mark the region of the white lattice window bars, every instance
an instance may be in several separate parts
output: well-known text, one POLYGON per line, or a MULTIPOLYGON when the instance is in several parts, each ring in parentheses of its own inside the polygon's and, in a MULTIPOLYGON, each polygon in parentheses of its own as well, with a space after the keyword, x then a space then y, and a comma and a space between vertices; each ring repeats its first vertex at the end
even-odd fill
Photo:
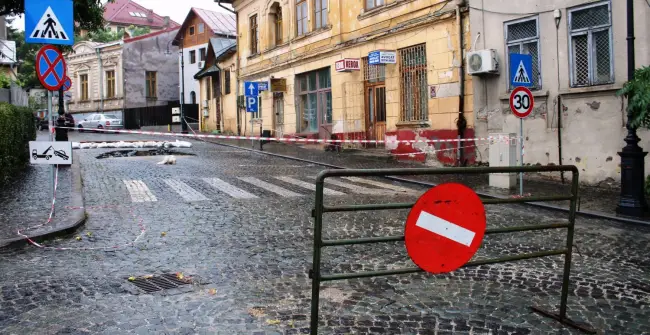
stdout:
MULTIPOLYGON (((508 55, 512 53, 532 55, 532 69, 531 80, 533 84, 532 88, 535 90, 540 90, 542 85, 541 76, 541 58, 539 38, 539 30, 538 17, 533 18, 527 18, 519 20, 507 22, 505 24, 505 35, 507 51, 508 55)), ((513 86, 510 86, 509 90, 513 90, 513 86)), ((509 78, 513 75, 509 73, 509 78)), ((507 60, 509 63, 509 56, 507 60)))
POLYGON ((611 83, 614 81, 612 35, 611 5, 609 1, 569 9, 568 21, 570 36, 569 46, 570 58, 571 86, 576 87, 598 85, 611 83))

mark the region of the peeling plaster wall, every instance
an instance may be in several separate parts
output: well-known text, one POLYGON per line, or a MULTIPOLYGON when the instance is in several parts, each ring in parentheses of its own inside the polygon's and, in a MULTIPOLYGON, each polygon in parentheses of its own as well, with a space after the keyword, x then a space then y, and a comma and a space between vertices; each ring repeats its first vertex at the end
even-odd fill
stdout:
POLYGON ((179 80, 177 46, 169 45, 170 55, 166 54, 168 43, 177 34, 179 30, 172 31, 153 36, 148 38, 124 43, 123 48, 123 53, 125 104, 125 108, 132 108, 159 105, 167 105, 167 101, 179 101, 179 80), (157 71, 157 99, 146 99, 146 71, 157 71))
MULTIPOLYGON (((620 181, 620 159, 617 154, 625 144, 623 140, 626 135, 624 101, 614 94, 627 81, 626 46, 626 1, 612 1, 614 84, 581 88, 570 88, 569 46, 566 8, 595 2, 586 0, 515 1, 500 0, 470 0, 470 9, 471 43, 476 42, 476 50, 487 49, 497 49, 500 65, 500 76, 473 77, 474 104, 476 112, 475 127, 478 137, 486 136, 490 133, 519 132, 519 120, 511 114, 508 103, 506 56, 506 47, 504 37, 504 22, 525 17, 532 17, 530 13, 538 12, 540 43, 542 88, 535 92, 535 110, 524 122, 525 154, 524 163, 534 165, 558 164, 558 94, 562 97, 562 147, 564 164, 574 164, 580 168, 580 180, 589 184, 596 184, 603 181, 620 181), (556 29, 553 13, 553 9, 560 9, 562 14, 556 40, 556 29), (502 13, 528 13, 519 15, 502 13)), ((650 28, 649 24, 650 8, 645 0, 635 0, 636 67, 650 64, 650 28)), ((650 149, 650 132, 640 129, 641 145, 646 150, 650 149)), ((488 146, 482 146, 477 159, 487 162, 488 146)), ((650 162, 646 157, 646 175, 650 172, 650 162)))

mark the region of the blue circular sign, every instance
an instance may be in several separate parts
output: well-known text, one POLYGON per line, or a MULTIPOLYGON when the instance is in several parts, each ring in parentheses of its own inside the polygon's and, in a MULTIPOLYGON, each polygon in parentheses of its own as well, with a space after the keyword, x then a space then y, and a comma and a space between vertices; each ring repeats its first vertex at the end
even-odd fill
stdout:
POLYGON ((37 76, 42 85, 47 89, 52 91, 56 91, 64 84, 66 76, 66 64, 62 54, 58 49, 51 45, 47 45, 40 49, 38 53, 37 52, 35 67, 37 76))

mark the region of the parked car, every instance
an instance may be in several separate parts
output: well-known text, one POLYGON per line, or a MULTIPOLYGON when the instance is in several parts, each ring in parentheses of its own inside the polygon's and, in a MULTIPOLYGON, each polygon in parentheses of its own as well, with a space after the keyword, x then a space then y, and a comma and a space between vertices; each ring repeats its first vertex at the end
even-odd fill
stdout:
MULTIPOLYGON (((75 120, 73 116, 69 113, 65 113, 67 114, 64 114, 65 122, 64 126, 67 127, 71 128, 75 128, 75 120)), ((40 130, 44 130, 48 129, 49 125, 47 117, 46 117, 39 119, 38 128, 40 130)), ((58 114, 54 114, 52 122, 56 127, 56 121, 59 117, 58 114)))
POLYGON ((108 114, 93 114, 78 123, 77 128, 81 133, 85 130, 103 129, 112 130, 118 130, 124 128, 123 123, 121 119, 114 115, 108 114))

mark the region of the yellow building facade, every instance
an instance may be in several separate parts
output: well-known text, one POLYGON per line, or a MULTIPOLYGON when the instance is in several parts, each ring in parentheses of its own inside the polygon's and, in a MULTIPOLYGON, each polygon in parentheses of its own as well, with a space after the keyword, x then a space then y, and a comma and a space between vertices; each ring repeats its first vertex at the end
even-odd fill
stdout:
MULTIPOLYGON (((463 56, 460 45, 470 50, 468 10, 461 1, 425 0, 231 0, 233 6, 237 14, 238 96, 246 95, 245 82, 267 83, 268 90, 262 90, 257 98, 258 113, 248 113, 243 109, 238 110, 241 132, 248 134, 251 128, 250 119, 261 119, 265 130, 270 130, 275 137, 287 137, 386 140, 385 147, 393 153, 415 153, 409 157, 417 159, 434 158, 444 163, 453 163, 460 159, 454 151, 446 151, 437 143, 415 145, 390 143, 394 140, 444 139, 473 136, 473 119, 471 77, 463 73, 463 56)), ((474 161, 473 153, 466 150, 461 159, 474 161)))

